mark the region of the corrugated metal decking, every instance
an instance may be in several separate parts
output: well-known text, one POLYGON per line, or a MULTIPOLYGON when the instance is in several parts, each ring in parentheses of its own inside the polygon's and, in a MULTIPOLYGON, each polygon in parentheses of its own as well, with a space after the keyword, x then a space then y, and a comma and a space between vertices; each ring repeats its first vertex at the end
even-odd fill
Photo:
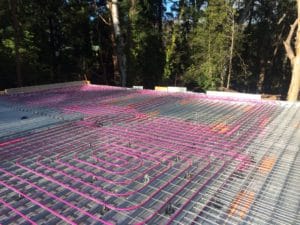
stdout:
POLYGON ((180 93, 168 93, 145 90, 133 90, 104 86, 83 85, 71 87, 0 96, 0 224, 184 224, 300 224, 300 218, 300 105, 274 101, 270 102, 211 97, 202 94, 180 93))

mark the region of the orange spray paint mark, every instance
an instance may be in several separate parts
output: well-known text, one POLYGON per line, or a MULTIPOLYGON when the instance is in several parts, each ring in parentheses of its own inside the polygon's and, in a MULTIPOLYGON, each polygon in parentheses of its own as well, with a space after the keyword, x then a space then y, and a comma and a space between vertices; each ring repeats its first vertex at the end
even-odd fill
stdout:
POLYGON ((253 107, 252 106, 248 106, 244 108, 243 111, 246 112, 250 111, 253 107))
POLYGON ((221 134, 222 134, 226 133, 229 129, 229 127, 224 123, 220 123, 218 124, 212 128, 212 130, 221 134))
POLYGON ((231 204, 229 210, 229 216, 238 216, 242 219, 245 217, 251 206, 254 200, 255 194, 254 192, 250 191, 241 191, 236 197, 231 204))
POLYGON ((266 173, 270 172, 274 165, 276 161, 276 158, 273 156, 267 156, 269 157, 265 157, 262 161, 259 167, 258 168, 260 172, 265 174, 266 173))
POLYGON ((180 101, 179 104, 182 105, 186 105, 191 103, 191 101, 187 99, 184 99, 180 101))

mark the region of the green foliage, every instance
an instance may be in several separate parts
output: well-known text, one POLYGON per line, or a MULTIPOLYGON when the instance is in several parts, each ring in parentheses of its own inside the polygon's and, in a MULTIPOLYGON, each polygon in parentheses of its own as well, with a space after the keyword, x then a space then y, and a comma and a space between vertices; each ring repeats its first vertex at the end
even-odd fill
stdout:
POLYGON ((166 63, 165 63, 163 79, 165 83, 169 83, 173 85, 181 85, 184 83, 182 78, 189 64, 190 60, 190 49, 187 38, 189 31, 190 25, 188 21, 190 16, 191 16, 188 11, 188 7, 186 5, 184 0, 179 2, 178 18, 175 19, 171 25, 167 25, 167 29, 171 31, 170 34, 166 33, 165 44, 166 42, 166 63))
POLYGON ((191 49, 191 64, 187 69, 184 75, 184 80, 186 83, 195 82, 203 89, 215 89, 220 86, 223 86, 224 82, 224 77, 227 71, 228 57, 230 48, 232 27, 232 22, 234 11, 232 7, 225 1, 217 0, 212 0, 198 12, 200 14, 196 22, 192 31, 189 36, 190 40, 189 44, 191 49))
POLYGON ((15 43, 13 39, 4 39, 3 38, 2 43, 4 47, 9 49, 12 53, 14 53, 15 43))
POLYGON ((135 5, 131 5, 132 1, 128 1, 129 7, 128 35, 129 39, 127 43, 128 59, 128 70, 130 83, 135 84, 141 84, 149 88, 154 87, 160 80, 163 72, 164 62, 164 49, 162 41, 162 32, 161 28, 162 18, 162 0, 157 0, 155 1, 136 1, 135 5))
POLYGON ((257 0, 252 2, 252 4, 241 4, 240 8, 238 9, 241 16, 239 22, 244 24, 243 37, 240 42, 242 47, 239 53, 241 60, 237 61, 235 68, 236 72, 233 82, 236 89, 249 92, 256 92, 279 93, 283 94, 287 91, 287 87, 290 77, 290 69, 288 64, 287 66, 286 54, 282 43, 289 31, 289 27, 293 22, 296 17, 296 1, 259 1, 257 0), (249 16, 242 16, 247 14, 249 16))

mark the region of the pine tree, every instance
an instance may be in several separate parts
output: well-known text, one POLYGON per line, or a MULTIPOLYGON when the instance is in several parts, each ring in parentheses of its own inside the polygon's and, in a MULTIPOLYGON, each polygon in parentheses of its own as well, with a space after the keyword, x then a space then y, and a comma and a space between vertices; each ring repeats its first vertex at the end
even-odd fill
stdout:
POLYGON ((164 49, 162 41, 162 24, 163 4, 161 0, 149 1, 151 0, 146 0, 140 1, 132 0, 128 2, 129 6, 128 31, 127 40, 128 62, 128 71, 130 82, 136 85, 141 84, 148 88, 153 88, 161 79, 163 73, 164 61, 164 49))
POLYGON ((226 0, 209 0, 207 4, 200 8, 199 12, 201 16, 199 18, 196 22, 194 30, 190 36, 191 58, 192 62, 184 76, 185 82, 196 82, 202 89, 215 89, 220 86, 224 86, 225 78, 227 72, 230 52, 232 31, 232 16, 230 14, 233 10, 226 0))
POLYGON ((174 11, 175 16, 165 25, 166 29, 165 33, 166 53, 166 61, 164 69, 164 74, 163 79, 165 83, 172 85, 183 85, 182 77, 189 64, 189 54, 188 35, 190 30, 191 24, 189 20, 191 16, 189 8, 189 2, 184 0, 180 0, 178 4, 178 8, 175 8, 174 11))

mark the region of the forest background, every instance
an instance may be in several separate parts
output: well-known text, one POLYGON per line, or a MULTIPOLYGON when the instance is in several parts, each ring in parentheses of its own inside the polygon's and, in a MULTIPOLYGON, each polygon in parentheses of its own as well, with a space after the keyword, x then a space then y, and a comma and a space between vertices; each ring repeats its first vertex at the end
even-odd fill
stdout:
POLYGON ((283 44, 297 16, 296 0, 118 0, 91 0, 0 0, 0 89, 23 86, 87 79, 96 84, 121 85, 125 86, 142 85, 146 88, 152 88, 157 85, 185 86, 194 91, 217 90, 233 90, 243 92, 277 94, 286 97, 291 79, 292 69, 283 44))

